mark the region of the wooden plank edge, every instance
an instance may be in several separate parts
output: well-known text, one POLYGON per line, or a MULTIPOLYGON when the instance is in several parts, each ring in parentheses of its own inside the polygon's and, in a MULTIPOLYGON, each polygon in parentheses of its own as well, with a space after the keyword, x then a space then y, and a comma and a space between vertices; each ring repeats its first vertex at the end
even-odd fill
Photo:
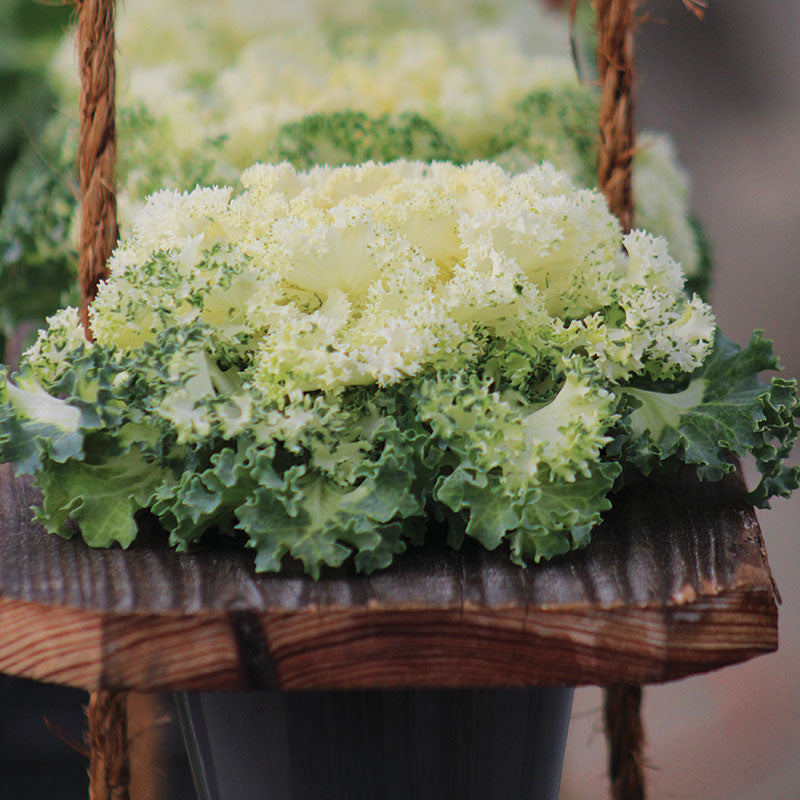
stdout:
POLYGON ((761 584, 744 586, 676 605, 605 608, 537 608, 483 608, 475 606, 413 610, 370 606, 358 608, 312 607, 297 611, 136 614, 111 615, 0 598, 0 672, 85 689, 181 690, 310 689, 565 685, 666 682, 739 662, 777 650, 777 607, 774 593, 761 584))

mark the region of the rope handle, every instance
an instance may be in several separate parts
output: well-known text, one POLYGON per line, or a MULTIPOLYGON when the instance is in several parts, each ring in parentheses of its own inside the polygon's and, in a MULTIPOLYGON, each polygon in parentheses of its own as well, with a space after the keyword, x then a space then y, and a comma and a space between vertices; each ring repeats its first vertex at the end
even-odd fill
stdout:
POLYGON ((625 233, 631 230, 633 217, 632 164, 635 142, 633 119, 633 97, 634 67, 633 44, 637 0, 594 0, 597 24, 597 62, 601 93, 598 118, 599 138, 598 161, 598 185, 606 198, 611 212, 618 217, 625 233))
MULTIPOLYGON (((632 229, 634 206, 632 183, 632 162, 635 146, 634 113, 634 57, 633 46, 638 0, 594 0, 597 29, 597 63, 601 94, 598 118, 599 139, 597 172, 599 187, 605 196, 610 210, 620 220, 624 233, 632 229)), ((603 715, 605 732, 608 745, 608 764, 611 800, 645 800, 644 759, 644 737, 641 713, 642 687, 635 685, 618 685, 604 689, 603 715)), ((577 0, 573 0, 571 10, 573 17, 577 0)))
MULTIPOLYGON (((78 167, 81 204, 81 227, 79 245, 79 281, 81 297, 81 321, 87 338, 92 339, 89 321, 89 307, 96 294, 99 282, 108 276, 107 263, 118 238, 116 197, 115 52, 115 0, 75 0, 78 13, 77 40, 81 86, 78 167)), ((125 692, 96 691, 91 693, 87 711, 90 758, 89 775, 89 800, 129 800, 129 744, 127 720, 127 696, 125 692)))
POLYGON ((80 101, 80 132, 78 164, 81 205, 81 227, 79 249, 79 280, 81 296, 81 318, 86 337, 92 339, 88 311, 100 281, 107 277, 107 263, 118 238, 116 194, 115 59, 115 0, 75 0, 78 11, 77 38, 81 84, 80 101))

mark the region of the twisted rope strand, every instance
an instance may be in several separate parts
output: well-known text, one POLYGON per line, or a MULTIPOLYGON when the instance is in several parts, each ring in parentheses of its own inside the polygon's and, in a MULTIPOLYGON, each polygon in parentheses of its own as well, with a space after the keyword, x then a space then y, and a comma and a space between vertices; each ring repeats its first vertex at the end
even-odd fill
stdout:
POLYGON ((92 693, 87 711, 89 727, 88 740, 91 757, 89 772, 90 783, 89 792, 90 800, 129 800, 130 771, 127 708, 127 693, 102 690, 92 693))
MULTIPOLYGON (((115 0, 76 0, 78 15, 77 32, 81 83, 80 104, 80 138, 78 160, 81 213, 79 280, 81 295, 81 319, 87 337, 91 338, 88 309, 96 294, 98 284, 107 274, 106 264, 118 237, 116 208, 115 52, 115 0)), ((87 710, 88 724, 90 800, 129 800, 129 754, 127 726, 127 697, 125 693, 98 691, 91 694, 87 710)))
POLYGON ((633 216, 632 161, 635 144, 633 120, 633 95, 634 73, 633 45, 637 0, 594 0, 598 33, 597 56, 601 90, 600 108, 598 118, 600 138, 598 160, 598 172, 599 186, 607 199, 611 212, 619 218, 625 233, 631 230, 633 216))
POLYGON ((633 685, 608 686, 604 691, 604 714, 605 732, 609 749, 609 775, 611 795, 612 800, 644 800, 645 794, 644 767, 644 734, 641 715, 642 687, 633 685))
MULTIPOLYGON (((612 213, 618 217, 624 231, 630 232, 633 220, 634 202, 632 187, 632 161, 635 144, 635 134, 633 122, 634 57, 633 50, 637 0, 594 0, 598 32, 597 57, 601 94, 598 122, 599 128, 598 181, 612 213)), ((645 800, 645 784, 643 766, 644 736, 641 715, 642 687, 633 685, 620 685, 606 688, 604 694, 604 720, 609 749, 609 773, 612 800, 645 800)))
POLYGON ((78 163, 81 204, 81 220, 79 278, 81 297, 81 319, 87 336, 91 338, 88 320, 88 307, 96 294, 98 283, 107 276, 106 264, 118 237, 116 209, 116 163, 114 30, 115 0, 75 0, 79 14, 77 31, 81 82, 80 105, 80 138, 78 163))

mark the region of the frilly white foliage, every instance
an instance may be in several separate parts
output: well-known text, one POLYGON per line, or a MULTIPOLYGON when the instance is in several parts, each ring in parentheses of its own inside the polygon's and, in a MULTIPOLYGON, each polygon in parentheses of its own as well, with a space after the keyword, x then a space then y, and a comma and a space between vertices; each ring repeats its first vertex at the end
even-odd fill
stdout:
MULTIPOLYGON (((146 130, 134 124, 130 136, 142 139, 126 147, 137 159, 129 168, 124 165, 118 201, 120 222, 125 231, 152 185, 152 162, 159 160, 158 175, 168 185, 179 187, 197 164, 198 152, 208 161, 205 181, 231 182, 244 167, 263 158, 280 127, 318 112, 361 111, 373 117, 412 111, 423 115, 460 144, 466 154, 488 155, 489 142, 512 116, 515 104, 533 90, 577 86, 570 59, 565 18, 530 2, 458 4, 364 0, 337 3, 321 0, 284 4, 244 0, 160 3, 153 0, 132 0, 122 6, 118 23, 120 108, 147 115, 146 130)), ((636 181, 640 226, 666 236, 675 259, 693 276, 698 264, 697 242, 689 225, 686 182, 664 137, 649 137, 636 152, 636 181)), ((66 43, 52 70, 57 79, 65 81, 63 106, 73 101, 77 91, 72 44, 66 43)), ((502 157, 503 166, 525 170, 533 165, 529 157, 511 152, 502 157)), ((580 174, 582 165, 576 162, 572 175, 580 174)))
MULTIPOLYGON (((121 5, 118 26, 118 107, 119 155, 118 216, 122 233, 127 233, 147 194, 161 187, 190 189, 197 184, 234 183, 242 169, 255 161, 291 158, 279 145, 294 141, 282 126, 312 119, 314 114, 364 113, 374 120, 414 112, 435 126, 447 146, 428 154, 413 149, 404 157, 466 160, 497 157, 504 167, 522 172, 543 158, 555 159, 557 166, 591 186, 593 167, 573 151, 557 114, 545 111, 532 115, 534 154, 514 147, 502 154, 492 151, 507 122, 518 114, 515 104, 531 92, 580 91, 569 59, 565 18, 527 0, 505 3, 385 2, 378 0, 338 3, 311 0, 295 3, 268 3, 246 0, 159 3, 152 0, 132 0, 121 5)), ((46 178, 53 201, 28 200, 26 175, 20 175, 19 213, 0 225, 0 247, 15 260, 0 270, 23 274, 32 263, 31 280, 47 268, 51 274, 61 268, 63 287, 75 282, 68 268, 74 260, 78 216, 71 195, 51 174, 46 178), (72 225, 60 217, 72 210, 72 225)), ((669 239, 671 252, 691 278, 698 270, 697 246, 688 222, 685 184, 666 147, 657 144, 637 151, 635 168, 639 214, 638 224, 669 239)), ((55 79, 65 84, 59 106, 66 109, 77 106, 76 58, 68 41, 52 68, 55 79)), ((325 162, 327 152, 334 163, 390 158, 379 145, 371 155, 343 158, 323 144, 305 164, 325 162)), ((76 136, 71 137, 57 156, 65 171, 72 169, 76 136)), ((577 127, 584 135, 595 128, 592 111, 577 127)), ((13 306, 15 301, 0 289, 0 302, 13 306)), ((352 132, 340 126, 346 139, 352 132)))
POLYGON ((492 549, 505 542, 517 564, 551 557, 587 543, 624 465, 645 471, 672 455, 698 465, 703 476, 719 477, 730 469, 728 452, 753 452, 764 475, 759 498, 792 490, 799 474, 781 464, 796 433, 796 400, 791 382, 757 383, 757 370, 776 366, 763 340, 743 352, 717 337, 709 306, 683 295, 683 276, 663 241, 638 230, 624 237, 598 192, 578 188, 549 164, 512 176, 493 163, 397 162, 296 172, 289 164, 253 166, 242 175, 238 189, 219 187, 153 194, 111 260, 111 272, 90 311, 94 343, 85 340, 74 308, 56 314, 23 361, 22 374, 0 381, 0 457, 35 475, 45 498, 38 517, 48 530, 65 535, 71 517, 91 545, 129 544, 136 535, 135 512, 146 507, 162 519, 174 546, 185 548, 211 526, 245 532, 259 570, 277 570, 288 553, 314 575, 353 556, 358 570, 383 568, 411 542, 420 542, 427 517, 446 523, 451 545, 471 536, 492 549))
MULTIPOLYGON (((266 26, 259 37, 246 27, 247 38, 216 61, 212 56, 197 64, 197 53, 203 53, 203 37, 190 45, 161 45, 161 59, 139 59, 135 36, 128 51, 123 34, 120 44, 124 73, 119 80, 119 108, 138 112, 142 108, 155 123, 143 134, 153 138, 150 160, 167 158, 172 164, 172 181, 181 182, 199 150, 211 151, 215 161, 210 170, 213 179, 230 181, 247 165, 263 158, 281 126, 313 114, 346 110, 363 112, 373 117, 410 111, 421 113, 471 151, 482 150, 510 117, 515 103, 533 89, 575 84, 574 72, 569 58, 553 56, 553 42, 531 55, 508 27, 464 30, 458 35, 435 29, 405 29, 401 26, 333 38, 327 26, 300 25, 286 27, 266 26), (208 147, 211 142, 221 143, 217 150, 208 147)), ((120 186, 120 221, 125 227, 148 187, 146 162, 135 166, 120 186)), ((209 25, 208 37, 216 38, 217 17, 213 15, 204 23, 202 16, 196 26, 209 25)), ((72 103, 78 88, 67 87, 63 104, 72 103)), ((54 72, 64 71, 63 53, 54 72)), ((558 51, 566 53, 566 39, 558 51)))
MULTIPOLYGON (((228 97, 252 108, 271 127, 318 110, 353 108, 375 113, 395 110, 397 89, 401 89, 399 104, 423 100, 428 105, 449 94, 454 105, 473 107, 476 92, 496 110, 519 82, 529 86, 541 79, 548 58, 561 60, 568 51, 569 39, 566 18, 537 4, 516 0, 509 2, 474 2, 354 0, 299 0, 289 3, 254 0, 176 0, 167 4, 153 0, 130 0, 119 7, 116 31, 119 59, 120 102, 126 106, 142 99, 141 87, 152 81, 154 95, 165 97, 164 88, 181 103, 181 94, 205 90, 209 106, 226 105, 228 97), (493 101, 489 92, 499 90, 501 97, 493 101), (462 101, 455 97, 460 88, 466 91, 462 101), (544 59, 538 69, 535 60, 544 59)), ((78 85, 74 39, 68 38, 53 61, 52 76, 67 97, 76 96, 78 85)), ((564 74, 564 64, 553 66, 557 74, 564 74)), ((252 152, 237 168, 253 162, 252 152)))
POLYGON ((713 320, 707 305, 682 299, 683 276, 662 241, 637 232, 624 239, 629 256, 620 256, 621 235, 600 194, 575 188, 565 175, 546 165, 512 177, 495 165, 479 162, 462 168, 445 163, 394 162, 297 173, 288 165, 256 165, 243 173, 241 194, 229 188, 203 188, 184 194, 166 190, 152 196, 134 224, 132 234, 112 258, 109 280, 101 287, 91 313, 97 342, 125 352, 155 339, 161 329, 198 320, 212 326, 225 344, 249 352, 253 383, 274 401, 295 391, 336 391, 346 386, 394 383, 428 369, 458 368, 466 345, 479 336, 515 337, 522 326, 530 332, 557 326, 566 338, 587 348, 601 370, 614 377, 648 369, 690 371, 700 365, 713 337, 713 320), (595 324, 596 316, 612 304, 625 316, 620 325, 595 324))
MULTIPOLYGON (((456 37, 489 29, 506 31, 531 52, 554 55, 563 54, 568 47, 568 31, 565 15, 547 10, 542 3, 531 3, 524 0, 465 0, 454 3, 449 0, 291 0, 170 0, 127 0, 117 6, 116 39, 123 57, 120 67, 123 84, 127 79, 127 71, 136 66, 153 67, 164 63, 165 57, 185 65, 194 73, 208 75, 231 63, 242 48, 260 38, 302 30, 336 42, 357 32, 380 36, 398 29, 434 29, 448 36, 456 37)), ((74 42, 64 43, 53 64, 54 79, 76 90, 74 42)))
POLYGON ((66 307, 47 318, 47 332, 44 336, 41 332, 35 343, 26 353, 26 357, 36 366, 37 376, 43 383, 51 384, 61 377, 68 368, 68 363, 64 358, 65 354, 72 351, 85 343, 85 334, 81 323, 78 308, 66 307))
POLYGON ((411 111, 420 113, 454 137, 468 152, 487 148, 489 140, 511 116, 514 104, 532 89, 574 84, 572 64, 565 58, 527 55, 505 31, 484 31, 452 41, 434 31, 401 31, 378 39, 353 41, 332 50, 322 41, 304 36, 302 41, 268 39, 256 42, 246 49, 239 60, 221 73, 213 91, 213 107, 224 110, 212 124, 212 136, 227 136, 226 152, 237 167, 258 158, 259 137, 274 135, 279 126, 313 113, 355 109, 373 116, 411 111))

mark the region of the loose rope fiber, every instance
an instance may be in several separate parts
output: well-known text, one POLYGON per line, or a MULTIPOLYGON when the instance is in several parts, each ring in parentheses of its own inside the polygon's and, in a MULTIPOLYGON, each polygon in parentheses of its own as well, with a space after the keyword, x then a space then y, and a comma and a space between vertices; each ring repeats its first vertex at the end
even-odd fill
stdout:
POLYGON ((116 204, 115 60, 115 0, 76 0, 79 15, 77 32, 81 83, 80 104, 80 138, 78 164, 81 205, 81 218, 79 279, 81 294, 81 318, 87 337, 92 338, 88 323, 88 308, 96 293, 98 284, 107 275, 106 264, 118 238, 116 204))

